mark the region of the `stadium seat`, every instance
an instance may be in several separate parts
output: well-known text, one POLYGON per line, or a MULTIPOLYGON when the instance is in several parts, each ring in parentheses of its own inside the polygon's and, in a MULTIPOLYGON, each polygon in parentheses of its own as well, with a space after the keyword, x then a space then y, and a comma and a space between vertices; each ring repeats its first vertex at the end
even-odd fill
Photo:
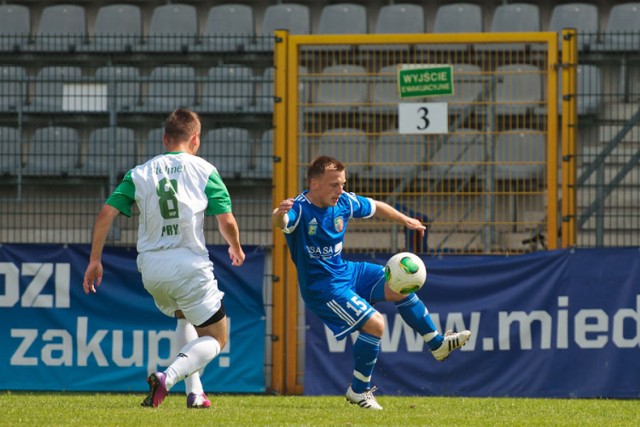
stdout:
POLYGON ((43 9, 34 43, 29 49, 35 51, 60 51, 73 52, 81 48, 86 42, 86 28, 87 28, 85 11, 82 6, 67 4, 47 6, 43 9))
POLYGON ((82 49, 86 51, 109 52, 115 52, 132 51, 134 47, 138 47, 142 40, 142 19, 141 10, 139 6, 132 4, 112 4, 100 7, 97 12, 93 29, 93 34, 87 46, 82 49))
POLYGON ((523 115, 536 108, 541 104, 542 96, 542 73, 536 66, 528 64, 511 64, 501 66, 496 69, 495 76, 500 79, 497 83, 496 88, 496 113, 500 115, 523 115))
POLYGON ((208 80, 204 85, 202 93, 202 100, 198 110, 205 112, 215 112, 228 113, 248 111, 254 101, 255 89, 255 83, 252 71, 248 66, 230 64, 210 68, 208 72, 208 80))
POLYGON ((397 130, 389 130, 381 133, 377 138, 373 139, 371 148, 372 152, 371 169, 365 174, 376 179, 399 179, 410 176, 412 172, 417 171, 426 160, 426 142, 423 136, 419 135, 407 135, 399 134, 397 130))
MULTIPOLYGON (((432 99, 435 101, 448 103, 448 111, 451 113, 460 112, 471 105, 479 101, 479 97, 484 88, 484 78, 480 66, 472 64, 452 64, 453 68, 454 84, 454 94, 442 96, 432 99)), ((477 107, 481 104, 475 104, 477 107)))
MULTIPOLYGON (((596 115, 600 110, 602 103, 601 95, 602 93, 602 82, 600 70, 596 65, 589 65, 579 64, 577 67, 577 94, 576 98, 577 106, 577 112, 578 116, 596 115)), ((558 113, 561 114, 562 110, 562 79, 558 79, 559 86, 558 103, 558 113)))
POLYGON ((174 3, 155 7, 151 16, 149 30, 145 41, 137 49, 141 51, 150 52, 187 52, 197 43, 198 31, 198 23, 196 7, 192 5, 174 3))
MULTIPOLYGON (((381 7, 376 22, 374 34, 405 34, 409 33, 418 34, 425 34, 424 10, 421 5, 409 4, 392 4, 381 7)), ((368 51, 382 49, 386 51, 395 50, 404 50, 408 49, 408 44, 396 45, 360 45, 360 51, 368 51)))
POLYGON ((133 129, 118 127, 106 127, 93 130, 90 134, 88 139, 86 159, 80 172, 83 176, 121 176, 136 165, 136 142, 133 129))
MULTIPOLYGON (((454 3, 452 4, 442 5, 437 9, 434 24, 433 33, 471 33, 483 31, 483 24, 482 9, 480 5, 467 3, 454 3)), ((440 45, 421 45, 417 48, 421 50, 433 50, 454 51, 467 50, 470 45, 460 44, 442 44, 440 45)))
MULTIPOLYGON (((74 66, 49 66, 41 69, 35 78, 35 87, 33 96, 30 104, 26 110, 33 112, 54 112, 59 113, 65 111, 75 111, 74 102, 65 103, 63 99, 65 95, 65 85, 78 83, 82 79, 82 75, 80 67, 74 66)), ((73 101, 73 99, 68 100, 73 101)))
POLYGON ((432 158, 430 162, 429 176, 434 179, 449 180, 465 179, 478 174, 486 159, 485 151, 484 136, 474 129, 461 128, 456 130, 448 135, 442 145, 432 158))
POLYGON ((311 158, 323 155, 331 156, 345 163, 348 167, 347 175, 361 175, 368 164, 368 145, 366 135, 362 130, 349 128, 335 128, 323 132, 318 141, 313 142, 311 148, 311 158))
POLYGON ((221 4, 223 5, 213 6, 209 11, 200 44, 196 45, 194 50, 198 51, 215 52, 244 51, 252 45, 255 34, 255 24, 253 10, 250 5, 234 4, 221 4))
POLYGON ((544 133, 531 129, 515 129, 508 131, 499 133, 496 141, 495 152, 496 171, 495 178, 499 180, 514 180, 533 179, 540 180, 544 179, 544 175, 546 162, 546 139, 544 133))
POLYGON ((272 51, 274 47, 273 32, 280 29, 288 30, 290 34, 309 34, 311 29, 311 24, 309 7, 305 5, 292 3, 272 4, 266 7, 256 43, 251 49, 262 51, 272 51))
MULTIPOLYGON (((366 6, 350 3, 337 3, 327 5, 323 7, 318 23, 317 34, 368 34, 368 19, 366 6)), ((336 51, 351 50, 353 46, 347 45, 322 46, 322 51, 336 51)), ((317 50, 317 47, 311 47, 307 50, 317 50)))
POLYGON ((96 81, 110 85, 108 92, 108 103, 109 107, 114 106, 117 111, 131 111, 140 103, 140 92, 139 73, 138 68, 131 66, 117 65, 115 66, 104 66, 96 70, 96 81))
MULTIPOLYGON (((598 9, 596 5, 584 3, 566 3, 564 4, 559 4, 554 7, 550 18, 548 30, 558 32, 560 36, 563 29, 572 28, 576 29, 578 34, 578 51, 589 50, 597 38, 598 26, 598 9)), ((563 38, 559 37, 559 45, 561 48, 563 38)))
POLYGON ((4 4, 0 6, 0 51, 5 52, 20 52, 29 41, 31 29, 30 18, 30 10, 27 6, 15 4, 4 4))
POLYGON ((271 179, 273 174, 273 128, 264 132, 261 137, 256 143, 255 158, 256 159, 254 173, 256 178, 267 179, 271 179))
POLYGON ((237 179, 248 176, 251 164, 252 150, 252 142, 247 129, 230 127, 208 130, 201 138, 201 147, 198 154, 216 167, 223 179, 237 179))
POLYGON ((17 128, 9 127, 0 127, 0 152, 3 154, 0 157, 0 176, 7 175, 17 175, 22 165, 22 144, 19 131, 17 128))
POLYGON ((315 94, 311 107, 307 109, 307 112, 345 112, 356 111, 361 107, 366 106, 367 94, 367 74, 364 66, 354 65, 336 65, 326 67, 323 69, 318 82, 314 78, 310 78, 310 83, 315 89, 315 94))
POLYGON ((602 41, 593 46, 593 50, 600 51, 632 51, 637 52, 640 48, 640 3, 637 2, 614 4, 610 10, 606 27, 602 35, 602 41))
POLYGON ((149 130, 146 141, 140 141, 136 148, 137 160, 136 164, 141 164, 152 158, 165 152, 165 148, 163 144, 164 127, 160 127, 149 130))
POLYGON ((79 139, 77 131, 73 128, 58 126, 52 126, 36 129, 29 142, 27 163, 23 174, 28 175, 68 176, 74 173, 78 164, 79 146, 79 139))
POLYGON ((147 96, 143 98, 143 104, 139 110, 149 112, 160 112, 165 113, 173 110, 178 107, 185 107, 192 108, 195 103, 196 88, 195 79, 195 72, 194 68, 186 65, 172 64, 157 67, 152 70, 148 80, 147 96))
MULTIPOLYGON (((274 99, 275 71, 273 67, 265 69, 260 79, 259 92, 256 97, 256 111, 261 112, 272 112, 274 107, 274 99)), ((302 77, 299 79, 298 92, 299 90, 298 103, 308 103, 308 91, 302 77)), ((307 74, 307 68, 301 65, 298 70, 299 77, 307 74)))
MULTIPOLYGON (((526 3, 507 3, 498 5, 494 11, 493 17, 490 29, 491 32, 539 32, 541 28, 539 8, 536 4, 526 3)), ((486 51, 506 51, 525 50, 526 44, 514 43, 507 44, 501 43, 499 44, 489 44, 477 46, 475 50, 486 51)))
POLYGON ((0 96, 0 112, 16 112, 21 110, 27 99, 27 75, 25 70, 22 66, 8 65, 2 65, 0 68, 0 92, 3 96, 0 96))

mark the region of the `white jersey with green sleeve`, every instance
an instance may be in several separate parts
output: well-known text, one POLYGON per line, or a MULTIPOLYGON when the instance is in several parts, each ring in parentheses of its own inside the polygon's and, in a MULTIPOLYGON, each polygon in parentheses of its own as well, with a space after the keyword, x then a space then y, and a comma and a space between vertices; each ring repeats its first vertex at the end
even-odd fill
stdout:
POLYGON ((199 254, 207 255, 203 226, 204 215, 215 215, 231 212, 231 203, 229 193, 218 172, 214 166, 202 158, 182 152, 169 152, 153 158, 129 171, 106 202, 127 216, 131 216, 131 205, 135 202, 140 209, 137 249, 138 253, 175 248, 187 248, 199 254))

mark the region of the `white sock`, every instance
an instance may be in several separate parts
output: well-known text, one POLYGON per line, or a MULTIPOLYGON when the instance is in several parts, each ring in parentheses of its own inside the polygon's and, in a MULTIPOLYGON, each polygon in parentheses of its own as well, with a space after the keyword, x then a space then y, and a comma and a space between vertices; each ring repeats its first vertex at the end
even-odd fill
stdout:
MULTIPOLYGON (((177 323, 175 332, 176 334, 176 343, 178 348, 182 348, 188 343, 199 338, 194 326, 185 319, 177 319, 177 323)), ((202 371, 200 371, 192 374, 185 379, 185 393, 187 394, 194 393, 198 395, 204 393, 203 387, 200 378, 202 371)))
POLYGON ((212 337, 208 336, 203 336, 186 344, 180 351, 177 357, 165 371, 166 377, 166 386, 168 390, 179 381, 183 380, 192 374, 202 369, 214 358, 219 354, 221 349, 218 341, 212 337))

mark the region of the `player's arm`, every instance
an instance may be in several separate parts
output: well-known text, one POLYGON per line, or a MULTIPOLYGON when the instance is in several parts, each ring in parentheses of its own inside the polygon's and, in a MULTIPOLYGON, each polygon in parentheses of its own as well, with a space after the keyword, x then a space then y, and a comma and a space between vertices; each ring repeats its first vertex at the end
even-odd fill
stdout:
POLYGON ((115 218, 121 212, 113 206, 105 204, 102 208, 96 219, 93 232, 92 244, 89 263, 85 272, 83 287, 85 294, 96 293, 96 286, 100 286, 103 274, 103 269, 101 261, 101 257, 108 233, 115 218))
POLYGON ((418 231, 422 237, 427 227, 418 220, 410 217, 402 213, 385 202, 375 200, 376 209, 374 217, 382 218, 394 221, 402 224, 409 229, 418 231))
POLYGON ((286 199, 281 202, 272 212, 272 222, 275 228, 281 229, 285 228, 288 222, 288 213, 291 209, 293 205, 293 199, 286 199))
POLYGON ((242 265, 245 259, 245 255, 241 246, 239 235, 239 230, 236 219, 231 212, 227 212, 216 215, 220 232, 229 245, 229 253, 232 265, 237 266, 242 265))

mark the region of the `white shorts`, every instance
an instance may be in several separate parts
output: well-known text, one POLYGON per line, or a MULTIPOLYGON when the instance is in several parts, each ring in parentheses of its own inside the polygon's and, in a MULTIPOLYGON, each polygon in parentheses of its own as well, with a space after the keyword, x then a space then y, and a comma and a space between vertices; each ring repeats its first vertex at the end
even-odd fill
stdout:
POLYGON ((176 310, 181 310, 189 322, 197 326, 203 324, 220 309, 224 293, 218 289, 217 282, 213 273, 213 264, 208 257, 197 254, 188 249, 178 248, 153 252, 147 252, 138 255, 137 260, 138 269, 142 275, 142 279, 145 289, 153 296, 156 306, 165 314, 171 317, 175 316, 176 310))

